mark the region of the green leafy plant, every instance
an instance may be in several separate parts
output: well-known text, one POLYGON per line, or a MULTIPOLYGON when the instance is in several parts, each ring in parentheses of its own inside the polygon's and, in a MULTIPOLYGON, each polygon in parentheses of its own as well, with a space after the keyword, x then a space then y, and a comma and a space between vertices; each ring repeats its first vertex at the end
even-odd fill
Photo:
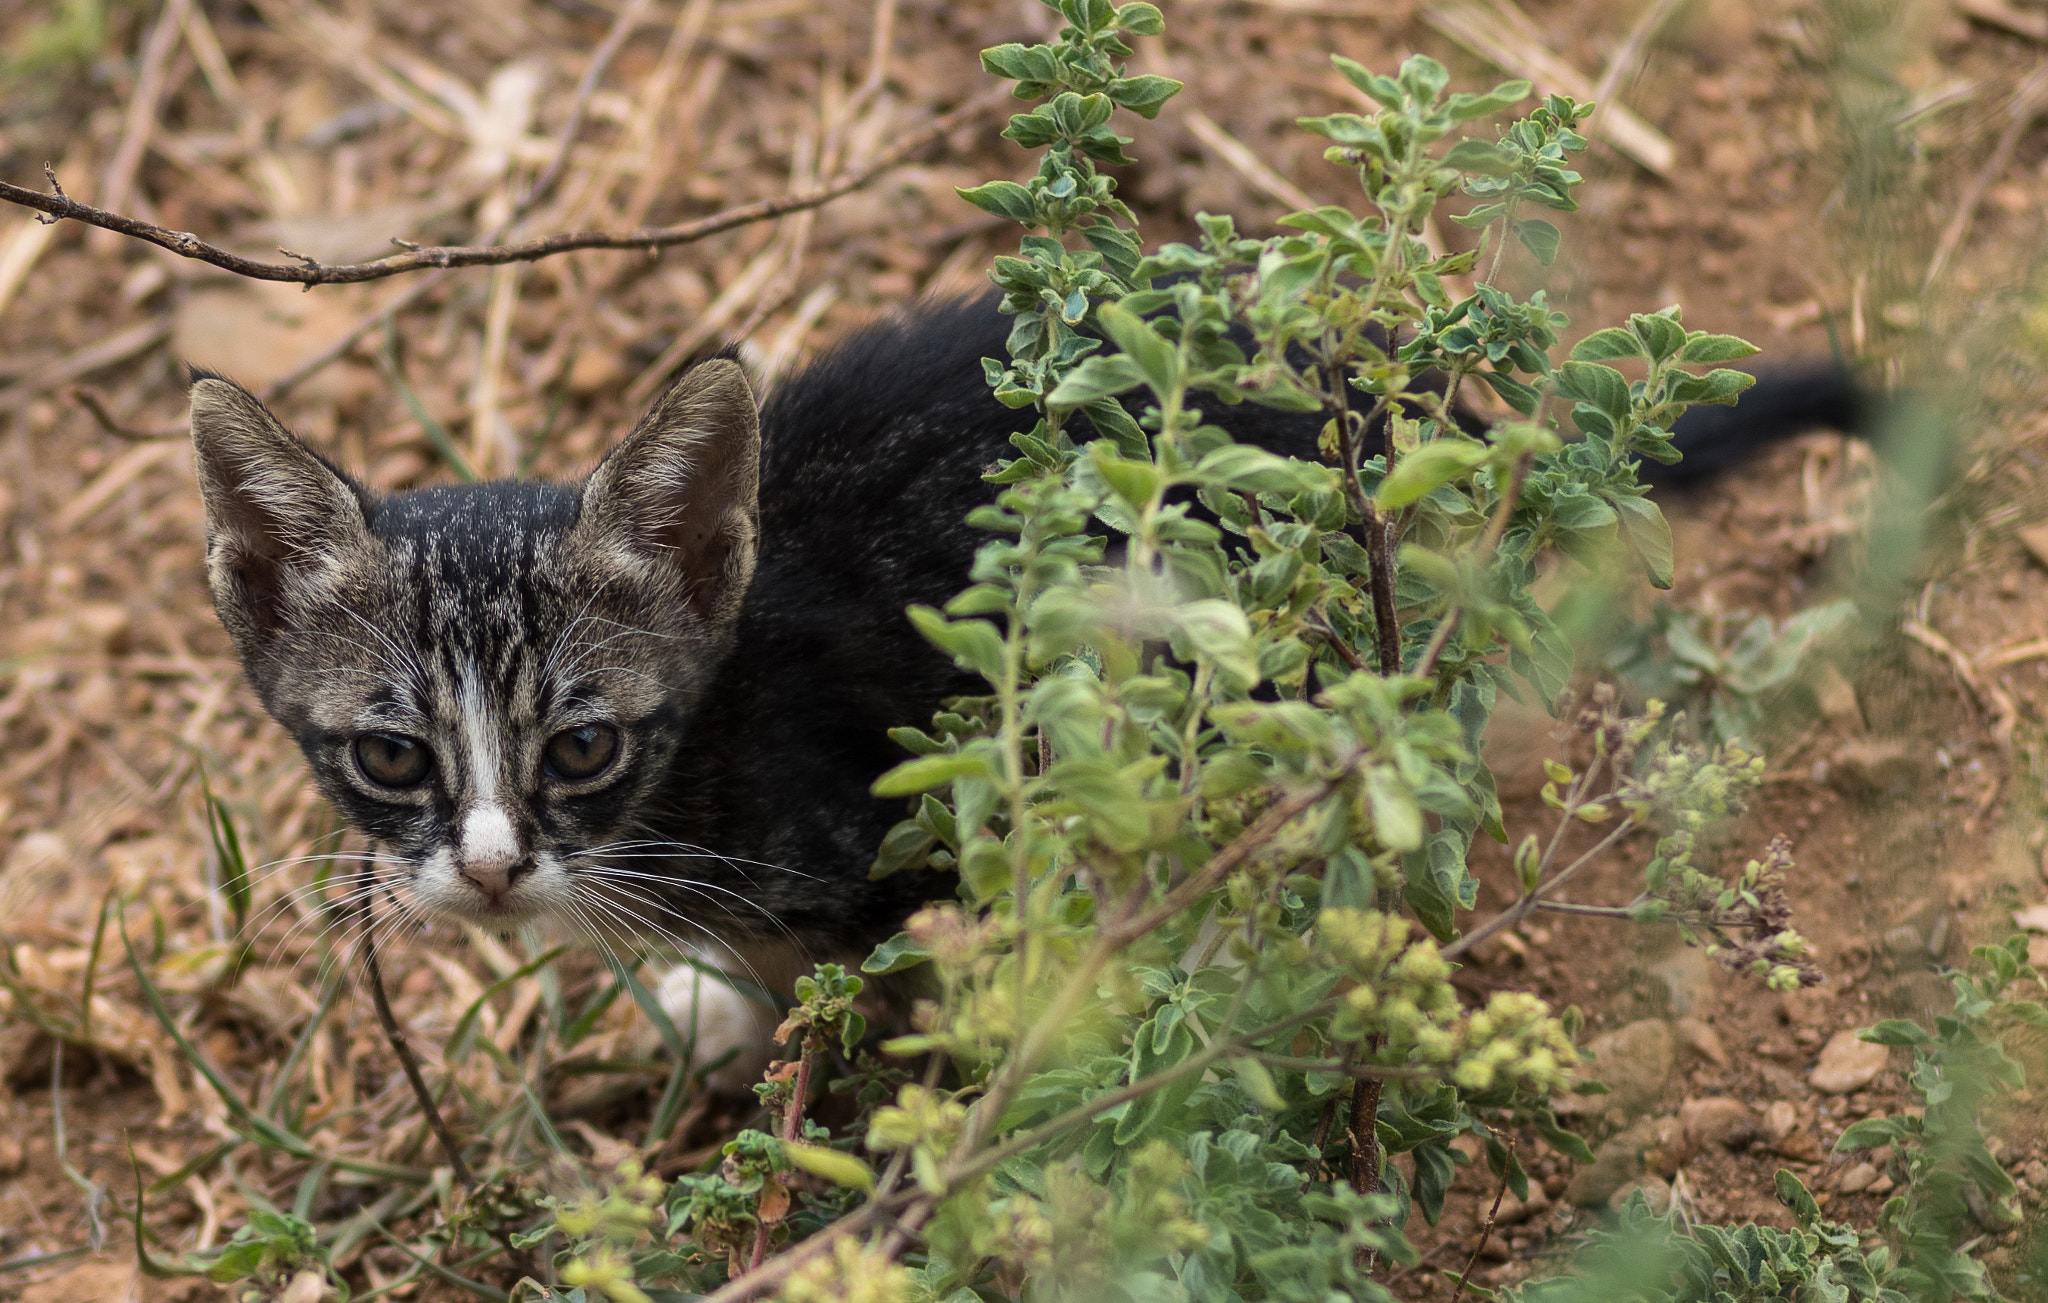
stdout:
POLYGON ((1910 1084, 1924 1100, 1920 1114, 1868 1119, 1848 1128, 1835 1145, 1838 1154, 1889 1148, 1887 1167, 1900 1192, 1887 1202, 1876 1226, 1885 1241, 1886 1280, 1911 1298, 1994 1298, 1980 1265, 1957 1247, 1958 1228, 2007 1229, 2021 1221, 2012 1204, 2017 1188, 1987 1147, 1986 1114, 1991 1103, 2024 1085, 2024 1069, 2005 1052, 2001 1039, 2018 1027, 2048 1031, 2048 1007, 2041 1002, 2043 978, 2027 961, 2027 938, 2015 935, 2003 945, 1973 948, 1980 971, 1949 974, 1955 997, 1954 1013, 1936 1018, 1933 1032, 1906 1019, 1886 1021, 1861 1032, 1862 1040, 1914 1050, 1910 1084))
MULTIPOLYGON (((1556 549, 1599 564, 1634 556, 1656 583, 1670 580, 1669 532, 1633 475, 1638 455, 1669 456, 1669 422, 1692 401, 1731 401, 1749 377, 1687 370, 1753 351, 1656 313, 1594 336, 1553 367, 1560 314, 1487 285, 1455 302, 1444 287, 1478 255, 1432 256, 1417 237, 1438 201, 1462 191, 1482 200, 1473 224, 1548 260, 1557 231, 1526 208, 1570 209, 1577 176, 1563 167, 1588 108, 1557 96, 1489 141, 1449 137, 1527 97, 1527 85, 1450 95, 1442 67, 1417 57, 1392 78, 1337 64, 1383 111, 1304 121, 1362 181, 1370 215, 1326 207, 1286 218, 1287 235, 1250 241, 1226 217, 1202 217, 1203 241, 1143 254, 1102 164, 1123 161, 1113 110, 1155 111, 1171 84, 1120 77, 1121 36, 1160 29, 1152 7, 1065 0, 1056 42, 988 51, 984 64, 1045 105, 1012 119, 1007 136, 1044 154, 1033 180, 964 190, 969 201, 1035 229, 992 273, 1014 322, 1008 358, 985 363, 998 398, 1043 413, 972 522, 991 531, 964 593, 911 619, 990 690, 898 740, 914 755, 875 786, 914 805, 877 856, 877 875, 920 864, 958 872, 959 902, 929 906, 869 961, 872 972, 920 971, 913 1029, 882 1048, 927 1070, 876 1099, 862 1138, 883 1169, 849 1212, 760 1271, 854 1292, 1095 1297, 1109 1287, 1208 1298, 1385 1297, 1370 1264, 1413 1257, 1399 1229, 1414 1206, 1434 1220, 1462 1157, 1449 1142, 1476 1133, 1506 1182, 1527 1185, 1505 1135, 1532 1124, 1567 1152, 1585 1153, 1548 1108, 1576 1059, 1566 1027, 1533 996, 1509 992, 1466 1010, 1447 982, 1478 887, 1464 865, 1474 835, 1507 836, 1478 742, 1499 690, 1557 698, 1572 674, 1571 651, 1530 591, 1539 557, 1556 549), (1256 402, 1323 415, 1325 465, 1234 444, 1196 402, 1256 402), (1461 424, 1457 388, 1476 375, 1520 414, 1480 436, 1461 424), (1565 398, 1582 437, 1567 445, 1547 409, 1565 398)), ((1743 883, 1708 901, 1688 858, 1703 824, 1737 806, 1757 767, 1746 753, 1684 753, 1651 742, 1657 718, 1624 719, 1607 697, 1585 717, 1594 763, 1560 779, 1560 826, 1670 824, 1643 916, 1684 911, 1696 935, 1742 927, 1743 883)), ((718 1178, 686 1177, 684 1225, 767 1228, 763 1190, 782 1173, 761 1141, 736 1141, 718 1178)), ((1556 862, 1561 833, 1526 866, 1518 919, 1586 861, 1556 862)), ((1765 969, 1805 978, 1775 939, 1759 946, 1765 969)), ((716 1229, 729 1273, 744 1230, 716 1229)))
MULTIPOLYGON (((1418 56, 1389 78, 1340 58, 1337 68, 1382 109, 1303 121, 1361 181, 1368 215, 1330 207, 1289 215, 1282 236, 1247 240, 1227 217, 1201 216, 1202 242, 1144 253, 1102 164, 1124 161, 1115 108, 1152 114, 1174 86, 1121 75, 1122 36, 1160 30, 1151 6, 1063 0, 1056 42, 988 51, 983 63, 1043 106, 1013 118, 1005 135, 1043 153, 1035 177, 963 190, 963 196, 1033 230, 991 273, 1013 322, 1008 357, 984 363, 998 399, 1042 412, 971 522, 991 532, 962 594, 912 621, 990 689, 898 739, 913 755, 874 787, 914 807, 881 848, 875 874, 923 865, 958 872, 959 900, 925 908, 867 966, 921 984, 910 1030, 881 1048, 926 1067, 922 1079, 873 1090, 860 1138, 883 1170, 831 1173, 794 1197, 832 1227, 762 1265, 772 1226, 797 1224, 784 1199, 804 1093, 773 1077, 763 1099, 783 1111, 782 1144, 745 1132, 716 1175, 684 1177, 669 1200, 673 1228, 696 1235, 695 1289, 735 1272, 876 1297, 1101 1297, 1108 1289, 1196 1298, 1387 1298, 1372 1264, 1415 1259, 1401 1230, 1412 1208, 1439 1217, 1469 1133, 1518 1193, 1528 1180, 1506 1138, 1531 1125, 1566 1153, 1589 1156, 1549 1107, 1577 1060, 1566 1024, 1532 995, 1505 991, 1468 1010, 1447 982, 1458 953, 1534 909, 1621 835, 1655 825, 1667 834, 1642 900, 1608 913, 1679 919, 1697 940, 1714 940, 1782 983, 1811 980, 1796 938, 1748 882, 1721 883, 1690 864, 1704 826, 1739 807, 1761 764, 1745 752, 1674 749, 1605 694, 1579 716, 1591 764, 1557 774, 1558 830, 1522 858, 1523 896, 1484 928, 1459 937, 1478 890, 1465 861, 1474 836, 1508 837, 1479 744, 1498 691, 1558 699, 1572 675, 1572 651, 1531 592, 1540 558, 1553 551, 1670 580, 1670 533, 1634 478, 1639 456, 1670 457, 1669 423, 1693 401, 1733 401, 1747 375, 1688 370, 1753 352, 1738 339, 1684 330, 1673 309, 1592 336, 1553 366, 1562 314, 1487 284, 1455 301, 1445 287, 1480 255, 1433 256, 1418 238, 1439 200, 1468 193, 1498 269, 1509 238, 1548 262, 1559 233, 1527 209, 1571 210, 1584 106, 1559 96, 1487 139, 1452 137, 1527 98, 1526 83, 1451 95, 1443 67, 1418 56), (1197 404, 1245 402, 1322 415, 1323 464, 1236 444, 1197 404), (1466 430, 1456 394, 1476 376, 1518 413, 1481 434, 1466 430), (1567 830, 1614 820, 1612 834, 1567 864, 1559 855, 1567 830), (1567 444, 1550 412, 1563 399, 1581 436, 1567 444)), ((783 1031, 819 1046, 838 973, 823 973, 783 1031)))

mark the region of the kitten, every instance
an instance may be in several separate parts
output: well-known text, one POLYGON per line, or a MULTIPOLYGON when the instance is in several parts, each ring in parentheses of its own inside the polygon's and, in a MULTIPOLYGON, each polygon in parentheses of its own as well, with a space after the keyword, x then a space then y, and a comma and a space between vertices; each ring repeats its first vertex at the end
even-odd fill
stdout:
MULTIPOLYGON (((649 926, 692 943, 733 946, 780 986, 803 955, 858 952, 951 883, 920 872, 869 882, 866 869, 902 803, 872 798, 869 783, 903 757, 884 731, 926 722, 944 697, 984 689, 916 635, 902 614, 911 603, 941 604, 960 588, 981 535, 962 521, 994 493, 980 475, 1035 418, 995 403, 978 360, 1002 355, 1008 321, 986 300, 922 307, 863 331, 780 387, 760 412, 740 365, 720 357, 690 369, 581 485, 500 482, 376 495, 290 434, 251 394, 216 374, 194 370, 192 426, 208 528, 207 571, 217 609, 267 710, 299 743, 325 796, 399 865, 394 881, 422 914, 503 930, 544 916, 573 921, 601 940, 649 926)), ((1816 372, 1745 398, 1765 419, 1730 423, 1714 408, 1680 428, 1681 446, 1707 434, 1718 454, 1851 414, 1841 378, 1816 372)), ((1245 406, 1220 412, 1238 439, 1312 459, 1320 418, 1245 406)))

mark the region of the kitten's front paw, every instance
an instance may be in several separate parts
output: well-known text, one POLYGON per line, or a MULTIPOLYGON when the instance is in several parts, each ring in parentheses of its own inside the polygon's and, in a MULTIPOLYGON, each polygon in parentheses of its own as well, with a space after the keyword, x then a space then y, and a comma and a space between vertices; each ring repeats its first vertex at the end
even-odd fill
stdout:
POLYGON ((705 1076, 706 1085, 717 1094, 746 1096, 753 1084, 761 1080, 777 1049, 770 1039, 778 1020, 770 1010, 713 974, 685 962, 672 969, 662 981, 656 996, 688 1047, 694 1039, 693 1066, 719 1064, 705 1076))

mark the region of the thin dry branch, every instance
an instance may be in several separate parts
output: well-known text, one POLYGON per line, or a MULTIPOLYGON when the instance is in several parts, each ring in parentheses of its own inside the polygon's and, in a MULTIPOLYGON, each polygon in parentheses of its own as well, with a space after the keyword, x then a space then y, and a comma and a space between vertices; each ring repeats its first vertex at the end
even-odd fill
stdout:
POLYGON ((373 998, 373 1007, 388 1043, 399 1060, 406 1079, 444 1155, 448 1160, 454 1179, 466 1191, 474 1189, 478 1183, 440 1112, 406 1036, 389 1004, 377 955, 376 941, 372 932, 372 917, 366 904, 362 918, 363 934, 361 947, 366 981, 373 998))
POLYGON ((1651 0, 1609 60, 1593 90, 1592 98, 1596 107, 1587 129, 1589 135, 1597 134, 1604 125, 1602 119, 1615 107, 1614 100, 1626 86, 1634 81, 1647 57, 1649 47, 1659 30, 1688 0, 1651 0))
POLYGON ((46 214, 53 220, 69 219, 122 234, 251 279, 314 285, 366 282, 415 271, 530 262, 568 252, 590 249, 656 250, 695 242, 746 225, 812 209, 859 189, 958 128, 989 113, 1009 99, 1008 88, 996 88, 937 117, 907 135, 863 167, 806 190, 741 205, 701 219, 669 227, 622 231, 567 232, 506 245, 430 247, 409 246, 401 253, 364 263, 324 265, 302 256, 294 263, 272 263, 243 257, 186 233, 82 203, 60 192, 46 194, 0 181, 0 199, 46 214))
POLYGON ((1312 209, 1318 206, 1314 198, 1265 163, 1247 146, 1199 110, 1190 109, 1183 114, 1183 122, 1196 139, 1256 189, 1291 209, 1312 209))
POLYGON ((88 412, 105 432, 125 441, 142 443, 172 438, 181 438, 189 432, 189 420, 177 422, 171 425, 142 428, 128 426, 119 421, 107 407, 101 395, 86 386, 74 386, 68 392, 69 397, 88 412))
POLYGON ((144 352, 169 338, 172 333, 172 323, 168 317, 160 317, 134 326, 39 367, 11 386, 0 390, 0 413, 16 410, 34 397, 144 352))
POLYGON ((1981 678, 1973 661, 1946 638, 1920 619, 1909 619, 1901 624, 1901 632, 1947 661, 1959 683, 1975 704, 1989 717, 1993 738, 2001 750, 2009 750, 2018 720, 2018 707, 2011 695, 1996 683, 1981 678))

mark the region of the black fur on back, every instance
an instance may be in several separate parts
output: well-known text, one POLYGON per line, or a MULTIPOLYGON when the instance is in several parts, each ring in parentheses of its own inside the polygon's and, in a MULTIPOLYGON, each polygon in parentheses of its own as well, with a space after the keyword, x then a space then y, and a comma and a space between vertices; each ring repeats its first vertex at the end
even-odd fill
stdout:
MULTIPOLYGON (((760 559, 733 649, 689 724, 671 784, 676 837, 816 877, 815 894, 786 920, 801 932, 861 943, 887 933, 910 907, 950 887, 913 873, 869 884, 864 868, 904 805, 868 795, 871 780, 906 756, 884 734, 890 726, 925 724, 944 697, 987 690, 922 641, 902 614, 909 604, 941 605, 965 585, 969 559, 987 536, 961 522, 994 495, 981 475, 1037 417, 993 401, 978 360, 1002 357, 1010 320, 985 299, 920 306, 863 330, 786 382, 764 406, 760 559)), ((1836 372, 1807 371, 1763 380, 1733 409, 1695 408, 1675 433, 1689 460, 1678 467, 1645 466, 1661 483, 1696 483, 1772 441, 1817 425, 1851 426, 1859 412, 1851 386, 1836 372)), ((1207 414, 1240 440, 1314 459, 1321 417, 1219 402, 1207 414)))

